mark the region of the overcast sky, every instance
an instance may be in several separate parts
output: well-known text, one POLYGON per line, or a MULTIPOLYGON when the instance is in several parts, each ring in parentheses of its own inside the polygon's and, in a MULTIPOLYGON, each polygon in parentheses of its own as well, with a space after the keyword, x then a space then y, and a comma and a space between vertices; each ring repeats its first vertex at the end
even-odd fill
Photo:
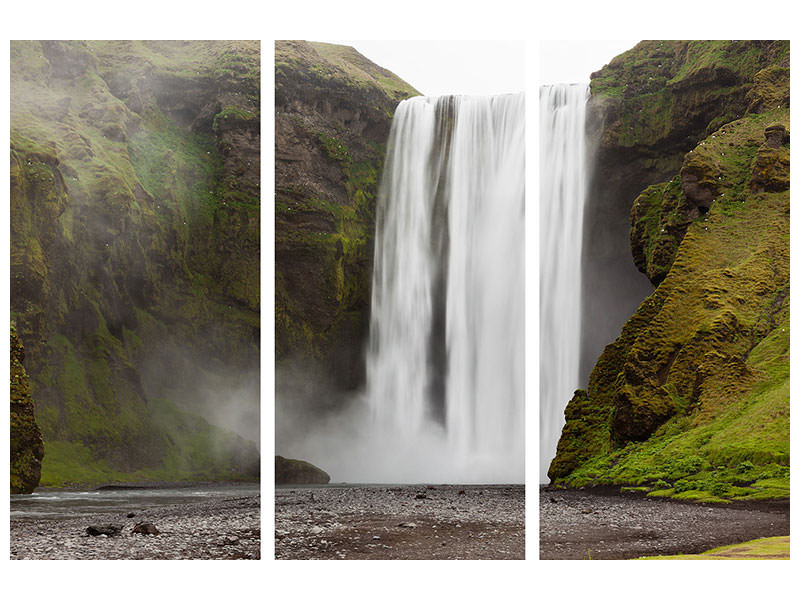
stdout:
POLYGON ((608 64, 611 59, 634 46, 639 40, 591 41, 543 41, 539 43, 540 80, 541 84, 566 83, 588 83, 590 74, 608 64))
POLYGON ((505 41, 375 41, 322 40, 354 47, 362 54, 378 65, 391 71, 425 95, 462 94, 495 94, 524 92, 525 88, 525 48, 523 42, 505 41))
MULTIPOLYGON (((352 46, 373 62, 391 71, 426 95, 459 94, 499 94, 525 91, 526 76, 531 76, 532 69, 525 69, 525 44, 520 41, 393 41, 324 40, 333 43, 352 46)), ((589 82, 589 74, 601 68, 617 55, 633 47, 639 40, 568 41, 541 41, 533 50, 538 50, 539 84, 589 82)))

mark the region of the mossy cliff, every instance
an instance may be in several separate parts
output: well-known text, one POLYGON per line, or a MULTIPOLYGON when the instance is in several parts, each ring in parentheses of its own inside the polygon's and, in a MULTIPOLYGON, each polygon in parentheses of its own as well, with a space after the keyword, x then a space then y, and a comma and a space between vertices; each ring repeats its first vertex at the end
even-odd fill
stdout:
POLYGON ((27 354, 26 365, 45 446, 41 483, 51 485, 107 480, 245 477, 258 476, 258 453, 255 444, 228 430, 237 430, 256 440, 258 432, 239 426, 258 412, 259 296, 259 157, 260 121, 259 44, 255 42, 30 42, 11 43, 11 312, 27 354))
POLYGON ((276 261, 275 286, 277 385, 279 399, 291 399, 292 403, 310 402, 317 410, 337 403, 337 393, 356 389, 364 381, 364 347, 368 324, 376 195, 393 112, 400 100, 419 93, 388 71, 370 62, 353 48, 329 44, 279 40, 275 47, 275 137, 276 171, 275 245, 276 261))
MULTIPOLYGON (((758 86, 761 98, 778 106, 784 97, 788 103, 788 91, 777 82, 788 75, 788 42, 752 41, 642 41, 591 76, 591 98, 588 105, 589 127, 593 141, 594 174, 585 210, 582 282, 582 321, 596 324, 582 339, 581 380, 585 382, 604 346, 614 339, 625 322, 650 291, 649 283, 639 273, 630 256, 628 216, 634 199, 648 186, 670 180, 681 170, 686 153, 723 124, 760 109, 750 92, 758 86)), ((651 273, 657 278, 666 275, 663 270, 651 273)), ((676 222, 669 227, 683 227, 676 222)))
POLYGON ((41 433, 35 419, 35 407, 30 392, 29 379, 23 364, 25 357, 24 349, 17 335, 15 327, 12 323, 10 335, 10 433, 11 440, 10 453, 10 490, 12 494, 32 492, 39 483, 41 470, 41 463, 44 451, 41 433))
POLYGON ((588 390, 578 390, 566 410, 567 419, 549 475, 553 484, 570 486, 637 485, 652 495, 717 502, 789 496, 789 98, 788 43, 725 43, 648 42, 619 57, 593 78, 595 103, 615 102, 615 118, 606 118, 602 132, 606 158, 596 177, 618 177, 609 156, 615 146, 622 155, 636 147, 640 166, 644 147, 654 153, 653 173, 672 167, 660 183, 644 186, 629 208, 630 244, 635 263, 656 287, 624 325, 618 339, 607 346, 591 371, 588 390), (703 93, 707 98, 724 97, 715 110, 703 109, 704 130, 695 140, 683 120, 695 113, 675 109, 674 88, 694 73, 704 73, 703 93), (693 143, 678 159, 667 154, 679 151, 679 139, 693 143), (669 152, 656 157, 662 146, 669 152), (657 80, 662 68, 670 71, 657 80))

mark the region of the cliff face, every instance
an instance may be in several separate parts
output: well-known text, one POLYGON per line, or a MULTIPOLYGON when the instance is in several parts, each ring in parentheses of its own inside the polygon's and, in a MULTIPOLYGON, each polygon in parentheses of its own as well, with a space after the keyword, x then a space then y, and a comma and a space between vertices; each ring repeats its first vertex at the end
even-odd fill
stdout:
POLYGON ((41 470, 41 463, 44 451, 41 433, 35 419, 35 408, 30 392, 29 378, 23 365, 25 357, 23 346, 17 335, 15 327, 12 323, 10 338, 10 435, 11 439, 10 454, 10 490, 12 494, 31 493, 39 483, 41 470))
POLYGON ((258 414, 259 276, 259 46, 251 42, 13 42, 11 55, 11 309, 28 354, 26 363, 45 445, 42 481, 48 484, 105 479, 256 476, 258 457, 255 445, 226 430, 233 429, 257 440, 257 430, 241 426, 258 414))
MULTIPOLYGON (((670 179, 681 170, 685 154, 723 124, 740 117, 757 101, 749 95, 756 85, 778 105, 783 92, 772 81, 788 75, 788 43, 763 41, 644 41, 631 50, 617 57, 601 70, 592 74, 589 125, 596 144, 595 173, 585 211, 582 308, 582 321, 597 324, 582 340, 581 380, 585 382, 604 346, 618 335, 619 330, 651 288, 646 279, 640 275, 630 255, 628 218, 633 200, 647 187, 670 179)), ((665 276, 666 270, 657 268, 649 274, 656 280, 665 276)), ((671 227, 683 227, 677 221, 671 227)))
POLYGON ((276 187, 275 230, 276 271, 275 275, 277 388, 279 398, 292 398, 292 402, 310 402, 316 410, 334 405, 337 393, 356 389, 364 380, 364 347, 368 326, 376 197, 385 148, 395 107, 403 99, 418 93, 390 72, 373 64, 352 48, 329 44, 288 41, 276 43, 275 119, 276 187))
POLYGON ((789 446, 789 100, 788 42, 644 43, 616 59, 593 79, 596 106, 608 103, 601 145, 602 160, 596 177, 617 178, 631 166, 616 167, 612 155, 636 156, 641 167, 646 148, 653 168, 640 181, 670 169, 661 182, 642 187, 631 208, 629 241, 635 264, 656 286, 623 327, 618 339, 606 347, 590 374, 588 391, 578 390, 566 410, 567 421, 549 474, 554 483, 572 486, 620 484, 646 486, 653 495, 717 501, 788 496, 789 446), (686 89, 694 89, 692 110, 675 96, 686 89), (679 157, 671 156, 688 140, 693 145, 679 157), (697 140, 691 137, 701 122, 708 123, 697 140), (660 81, 652 69, 671 69, 660 81), (665 48, 677 62, 668 63, 665 48))

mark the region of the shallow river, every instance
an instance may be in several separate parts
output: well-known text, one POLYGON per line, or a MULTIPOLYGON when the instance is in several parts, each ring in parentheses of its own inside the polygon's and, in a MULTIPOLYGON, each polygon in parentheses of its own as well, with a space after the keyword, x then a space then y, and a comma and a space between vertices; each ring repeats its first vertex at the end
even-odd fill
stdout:
POLYGON ((38 519, 59 519, 83 517, 92 515, 115 514, 166 505, 191 503, 209 500, 251 496, 258 496, 260 489, 259 484, 215 483, 186 485, 180 484, 167 487, 109 487, 92 490, 41 490, 29 495, 12 495, 10 503, 10 516, 12 521, 20 521, 38 519))

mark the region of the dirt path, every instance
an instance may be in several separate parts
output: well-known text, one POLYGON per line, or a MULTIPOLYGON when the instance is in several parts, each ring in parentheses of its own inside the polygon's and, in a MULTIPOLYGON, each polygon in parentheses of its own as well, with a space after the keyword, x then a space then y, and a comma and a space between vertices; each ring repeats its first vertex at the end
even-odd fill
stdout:
POLYGON ((641 495, 613 494, 572 490, 553 491, 543 488, 540 492, 540 559, 623 559, 659 555, 696 554, 721 546, 740 543, 758 538, 789 534, 789 502, 753 503, 730 505, 703 505, 647 498, 641 495))
POLYGON ((276 493, 276 531, 275 554, 277 559, 524 559, 524 486, 416 486, 393 487, 356 487, 277 488, 276 493))

